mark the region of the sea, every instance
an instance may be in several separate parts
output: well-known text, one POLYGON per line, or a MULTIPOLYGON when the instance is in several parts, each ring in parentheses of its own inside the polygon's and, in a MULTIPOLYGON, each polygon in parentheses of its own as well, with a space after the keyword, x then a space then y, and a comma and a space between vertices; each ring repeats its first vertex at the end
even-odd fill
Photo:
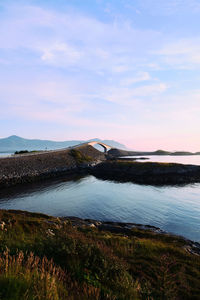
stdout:
MULTIPOLYGON (((183 236, 194 241, 200 242, 200 183, 171 186, 161 186, 143 185, 132 183, 122 183, 115 181, 98 179, 90 175, 85 176, 76 176, 72 178, 67 178, 48 180, 42 183, 36 183, 21 185, 0 190, 0 209, 17 209, 43 213, 55 216, 74 216, 82 218, 88 218, 106 221, 112 221, 129 222, 156 226, 167 232, 183 236)), ((200 156, 149 156, 147 161, 172 162, 188 164, 200 165, 200 156)), ((6 155, 12 155, 12 153, 6 153, 6 155)), ((1 156, 5 156, 4 152, 1 156)))

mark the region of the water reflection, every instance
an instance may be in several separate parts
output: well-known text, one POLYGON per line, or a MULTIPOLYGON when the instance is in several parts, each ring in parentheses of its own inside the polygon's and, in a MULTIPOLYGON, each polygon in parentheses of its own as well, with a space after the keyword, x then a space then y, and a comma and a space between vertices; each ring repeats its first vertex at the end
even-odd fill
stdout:
POLYGON ((0 158, 3 157, 8 157, 12 155, 13 155, 13 151, 12 153, 10 152, 0 152, 0 158))
POLYGON ((157 155, 147 156, 145 154, 141 160, 141 155, 140 157, 132 156, 124 156, 127 158, 137 158, 138 162, 139 161, 145 162, 143 161, 158 162, 175 163, 185 164, 200 165, 200 155, 191 155, 183 156, 174 155, 176 156, 168 155, 157 155), (148 160, 143 160, 144 156, 146 158, 148 158, 148 160))
POLYGON ((70 174, 69 176, 65 176, 64 178, 46 179, 43 181, 39 182, 27 183, 18 185, 4 189, 0 190, 0 203, 2 203, 2 201, 6 201, 9 199, 14 200, 21 197, 25 197, 32 194, 44 193, 48 193, 55 189, 57 190, 62 189, 67 187, 67 183, 71 186, 72 182, 77 183, 81 181, 84 177, 84 176, 70 174))
POLYGON ((200 192, 200 184, 192 184, 180 187, 178 186, 165 186, 159 187, 142 185, 131 183, 121 183, 101 180, 91 176, 81 177, 76 176, 73 178, 65 178, 57 180, 50 180, 43 183, 37 183, 14 187, 0 192, 0 208, 5 209, 18 209, 44 213, 56 216, 75 216, 85 218, 92 218, 102 220, 108 220, 139 223, 153 225, 161 228, 164 230, 185 236, 196 241, 200 241, 200 202, 199 198, 200 192))

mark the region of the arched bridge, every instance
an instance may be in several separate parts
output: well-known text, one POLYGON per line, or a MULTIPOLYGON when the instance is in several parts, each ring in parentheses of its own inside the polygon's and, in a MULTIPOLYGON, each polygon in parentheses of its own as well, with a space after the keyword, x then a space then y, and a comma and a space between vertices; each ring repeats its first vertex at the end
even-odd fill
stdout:
POLYGON ((99 145, 103 147, 104 151, 104 153, 105 153, 112 148, 112 147, 106 144, 99 141, 90 141, 92 142, 88 142, 77 145, 72 148, 74 148, 86 145, 94 146, 95 145, 99 145))
POLYGON ((98 145, 102 146, 104 149, 105 154, 107 151, 111 149, 111 146, 108 145, 104 143, 96 141, 91 141, 93 142, 89 142, 86 144, 93 146, 97 144, 98 145))

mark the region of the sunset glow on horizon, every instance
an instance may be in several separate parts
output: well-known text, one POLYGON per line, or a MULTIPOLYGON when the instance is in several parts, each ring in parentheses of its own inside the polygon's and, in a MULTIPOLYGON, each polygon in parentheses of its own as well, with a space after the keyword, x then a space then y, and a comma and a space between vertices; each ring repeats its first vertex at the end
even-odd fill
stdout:
POLYGON ((196 0, 170 0, 166 1, 144 0, 84 0, 55 1, 35 0, 1 0, 0 6, 0 138, 16 135, 26 138, 35 138, 61 141, 68 140, 85 140, 95 138, 115 140, 124 144, 130 149, 151 151, 161 149, 172 151, 181 150, 197 152, 200 148, 200 28, 199 24, 200 12, 200 2, 196 0))

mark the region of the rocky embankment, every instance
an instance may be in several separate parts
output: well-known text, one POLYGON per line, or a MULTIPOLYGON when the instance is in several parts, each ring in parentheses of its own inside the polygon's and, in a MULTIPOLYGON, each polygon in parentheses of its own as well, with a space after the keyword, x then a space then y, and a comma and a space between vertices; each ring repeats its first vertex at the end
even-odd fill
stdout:
POLYGON ((55 176, 81 172, 84 172, 85 167, 95 164, 100 161, 105 160, 105 155, 97 150, 93 147, 88 145, 84 145, 73 149, 69 149, 31 154, 18 155, 10 157, 0 159, 0 187, 5 187, 22 183, 36 181, 46 178, 56 177, 55 176))
POLYGON ((162 185, 181 184, 200 182, 200 166, 190 165, 177 164, 173 163, 163 163, 143 162, 125 161, 121 160, 115 161, 109 161, 103 162, 91 169, 92 174, 99 178, 106 179, 115 180, 125 182, 130 181, 142 184, 162 185))
POLYGON ((181 184, 200 182, 200 166, 178 164, 172 163, 159 163, 130 161, 126 159, 121 159, 114 158, 109 153, 107 156, 90 145, 85 145, 83 146, 61 150, 44 152, 40 152, 32 154, 14 155, 15 156, 0 159, 0 187, 6 187, 22 183, 37 181, 47 178, 58 177, 56 176, 75 174, 91 174, 102 179, 108 179, 120 181, 129 181, 144 184, 162 185, 181 184))

